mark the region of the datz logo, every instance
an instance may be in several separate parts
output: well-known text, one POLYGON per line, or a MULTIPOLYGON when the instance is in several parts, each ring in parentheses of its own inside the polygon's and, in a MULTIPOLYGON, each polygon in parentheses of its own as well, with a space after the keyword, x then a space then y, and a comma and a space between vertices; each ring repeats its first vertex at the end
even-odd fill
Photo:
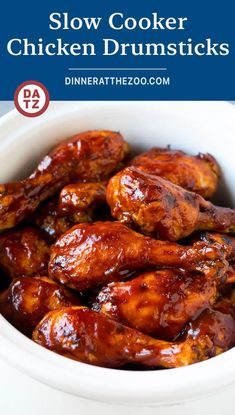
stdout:
POLYGON ((157 11, 152 12, 149 16, 144 16, 138 19, 132 16, 128 16, 123 13, 118 11, 113 13, 109 16, 107 21, 100 17, 89 17, 73 16, 69 13, 52 12, 48 17, 48 27, 50 31, 55 31, 66 33, 69 31, 86 32, 94 31, 99 32, 100 28, 105 24, 115 33, 122 31, 123 32, 138 31, 154 33, 159 32, 163 33, 167 31, 175 32, 173 31, 181 32, 185 39, 175 43, 156 42, 140 43, 129 43, 119 42, 115 37, 109 38, 97 38, 95 43, 88 42, 78 43, 80 42, 71 43, 65 42, 62 37, 58 37, 55 41, 51 42, 39 35, 35 43, 27 37, 10 39, 7 43, 7 50, 9 54, 15 57, 22 56, 67 56, 71 55, 76 56, 95 56, 99 54, 106 56, 120 55, 123 56, 131 55, 136 56, 209 56, 227 56, 230 52, 230 47, 228 43, 215 41, 208 37, 200 42, 196 42, 190 37, 184 36, 190 28, 190 22, 188 17, 176 17, 172 16, 166 17, 160 16, 157 11))
POLYGON ((19 113, 27 117, 36 117, 42 115, 47 109, 49 105, 50 100, 49 93, 46 87, 41 83, 37 81, 31 80, 22 83, 18 87, 15 92, 14 96, 14 100, 15 106, 19 113))

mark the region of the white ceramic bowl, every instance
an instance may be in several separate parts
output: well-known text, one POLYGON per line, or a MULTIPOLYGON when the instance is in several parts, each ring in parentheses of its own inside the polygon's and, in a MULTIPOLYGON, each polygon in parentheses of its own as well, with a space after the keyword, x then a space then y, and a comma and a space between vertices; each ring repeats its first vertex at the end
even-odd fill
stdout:
MULTIPOLYGON (((221 204, 228 203, 235 206, 235 193, 234 186, 235 180, 234 157, 235 123, 235 106, 221 102, 71 102, 63 103, 50 103, 50 108, 43 116, 33 119, 28 119, 13 111, 0 120, 0 181, 3 182, 23 177, 30 172, 42 155, 56 143, 78 132, 90 129, 106 129, 119 130, 136 149, 142 150, 155 146, 164 146, 170 143, 173 148, 185 150, 190 153, 209 152, 218 159, 224 175, 219 200, 221 204)), ((177 405, 190 401, 196 401, 213 393, 210 406, 211 413, 218 400, 218 394, 229 388, 229 397, 235 394, 235 349, 207 361, 183 368, 159 371, 132 372, 95 367, 67 359, 42 348, 25 337, 0 316, 0 359, 42 383, 51 386, 51 397, 55 389, 83 398, 114 404, 127 404, 139 407, 158 406, 158 414, 176 413, 177 405), (168 412, 163 408, 168 407, 168 412)), ((61 394, 61 402, 65 402, 69 395, 61 394)), ((16 388, 12 378, 11 397, 16 388)), ((26 395, 30 396, 29 390, 26 395)))

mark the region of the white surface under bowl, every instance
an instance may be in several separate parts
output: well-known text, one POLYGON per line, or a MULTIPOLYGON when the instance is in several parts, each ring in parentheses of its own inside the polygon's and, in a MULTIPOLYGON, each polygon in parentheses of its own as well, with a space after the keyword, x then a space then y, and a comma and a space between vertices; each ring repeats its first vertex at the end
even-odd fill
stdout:
MULTIPOLYGON (((61 414, 67 412, 89 414, 95 411, 99 413, 148 413, 168 414, 211 413, 215 414, 223 412, 227 415, 234 413, 235 373, 235 349, 207 361, 183 368, 160 371, 133 372, 100 368, 73 361, 55 354, 35 344, 16 330, 0 315, 0 383, 1 405, 5 408, 4 415, 13 414, 13 408, 19 414, 27 414, 32 412, 36 415, 42 412, 42 400, 46 405, 48 414, 61 414), (91 401, 105 402, 94 405, 91 401), (40 403, 35 402, 38 396, 40 403)), ((230 204, 235 206, 235 195, 234 186, 235 180, 234 157, 235 123, 235 109, 232 105, 221 102, 75 102, 60 103, 50 103, 50 108, 43 116, 33 119, 28 119, 13 111, 0 120, 0 182, 25 177, 32 169, 40 158, 56 143, 80 131, 91 129, 106 129, 119 130, 136 149, 143 150, 153 146, 165 146, 170 143, 173 148, 181 149, 193 154, 200 152, 210 152, 216 157, 223 171, 222 187, 218 199, 221 204, 230 204)))

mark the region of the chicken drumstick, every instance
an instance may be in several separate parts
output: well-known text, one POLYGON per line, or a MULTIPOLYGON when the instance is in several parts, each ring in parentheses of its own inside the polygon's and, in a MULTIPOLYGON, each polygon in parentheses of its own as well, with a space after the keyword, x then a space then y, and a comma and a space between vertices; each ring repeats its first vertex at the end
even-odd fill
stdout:
POLYGON ((218 295, 218 287, 222 285, 227 267, 220 263, 209 267, 203 275, 187 271, 172 269, 159 270, 145 273, 127 282, 114 282, 103 288, 99 294, 96 301, 93 306, 94 309, 103 313, 113 319, 152 336, 166 340, 173 340, 181 331, 187 322, 204 310, 214 304, 218 295))
POLYGON ((134 271, 143 269, 149 266, 159 266, 164 267, 169 266, 202 271, 205 266, 204 261, 211 261, 219 259, 223 256, 223 251, 216 246, 210 245, 203 242, 198 242, 191 246, 186 247, 170 242, 160 241, 147 237, 135 232, 119 222, 95 222, 91 224, 85 223, 77 225, 72 228, 58 239, 56 243, 52 246, 49 267, 49 274, 51 278, 59 281, 67 286, 81 291, 96 287, 101 286, 113 281, 118 281, 127 277, 134 271))
POLYGON ((221 245, 222 249, 226 250, 226 257, 228 261, 234 261, 235 259, 235 237, 225 234, 213 233, 205 232, 194 238, 194 241, 199 241, 197 240, 203 241, 209 244, 211 243, 212 244, 216 243, 221 245))
POLYGON ((12 279, 23 276, 47 275, 48 261, 49 263, 50 248, 48 242, 44 237, 43 233, 32 227, 26 227, 22 229, 15 229, 4 232, 0 236, 0 267, 9 278, 12 279))
POLYGON ((189 326, 184 340, 177 342, 170 342, 154 339, 136 330, 130 328, 108 318, 101 314, 83 307, 69 307, 48 313, 33 332, 33 340, 43 346, 60 354, 82 362, 94 365, 114 368, 122 366, 127 363, 136 363, 148 366, 162 366, 166 368, 180 367, 201 361, 225 351, 234 344, 235 336, 235 323, 233 315, 207 310, 195 321, 189 326))
POLYGON ((59 201, 58 206, 58 213, 61 215, 69 216, 69 219, 75 223, 88 222, 92 221, 93 213, 96 207, 106 202, 106 182, 88 182, 82 183, 78 183, 70 184, 64 187, 60 193, 59 201))
POLYGON ((9 288, 0 294, 0 311, 5 318, 13 325, 26 335, 32 335, 32 332, 36 326, 48 311, 74 305, 80 305, 78 298, 64 287, 58 284, 46 277, 22 277, 14 280, 9 287, 9 288))
POLYGON ((129 164, 135 166, 144 171, 150 174, 161 177, 188 190, 199 194, 207 199, 213 196, 217 188, 220 171, 215 159, 209 154, 199 154, 196 156, 192 156, 188 155, 182 151, 176 150, 172 150, 169 148, 153 148, 146 152, 139 155, 132 160, 129 164))
POLYGON ((52 196, 65 185, 75 180, 101 180, 109 177, 112 172, 116 170, 128 153, 129 149, 128 145, 119 133, 108 131, 91 131, 79 134, 59 144, 46 156, 42 160, 36 169, 27 179, 17 182, 0 185, 0 230, 13 227, 21 221, 30 213, 36 209, 40 202, 52 196))
POLYGON ((107 188, 107 201, 111 209, 113 217, 126 224, 135 226, 146 234, 153 235, 159 239, 175 241, 186 237, 196 230, 214 230, 220 232, 228 232, 235 233, 235 210, 227 208, 218 207, 207 201, 195 193, 190 192, 168 181, 157 176, 150 175, 142 171, 135 167, 127 167, 110 179, 107 188))

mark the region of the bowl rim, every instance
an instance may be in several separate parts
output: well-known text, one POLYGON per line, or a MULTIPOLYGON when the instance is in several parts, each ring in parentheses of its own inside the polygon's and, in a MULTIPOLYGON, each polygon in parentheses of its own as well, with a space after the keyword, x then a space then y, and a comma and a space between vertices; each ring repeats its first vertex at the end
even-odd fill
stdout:
MULTIPOLYGON (((45 349, 28 339, 12 326, 0 315, 0 357, 13 366, 37 380, 54 388, 86 399, 113 403, 137 405, 165 405, 192 400, 199 396, 213 393, 235 382, 235 348, 209 360, 185 367, 160 371, 125 371, 97 367, 71 360, 45 349)), ((155 101, 132 101, 131 106, 148 106, 170 110, 178 113, 185 111, 195 118, 207 114, 216 119, 220 116, 234 135, 235 131, 235 106, 226 102, 174 101, 161 102, 155 101)), ((42 116, 30 121, 30 126, 39 125, 42 118, 46 122, 50 117, 57 118, 62 114, 80 109, 94 109, 97 105, 116 109, 121 106, 129 107, 130 101, 84 101, 82 102, 51 102, 49 110, 42 116)), ((28 120, 13 110, 0 119, 0 140, 6 135, 20 128, 24 128, 28 120)))

